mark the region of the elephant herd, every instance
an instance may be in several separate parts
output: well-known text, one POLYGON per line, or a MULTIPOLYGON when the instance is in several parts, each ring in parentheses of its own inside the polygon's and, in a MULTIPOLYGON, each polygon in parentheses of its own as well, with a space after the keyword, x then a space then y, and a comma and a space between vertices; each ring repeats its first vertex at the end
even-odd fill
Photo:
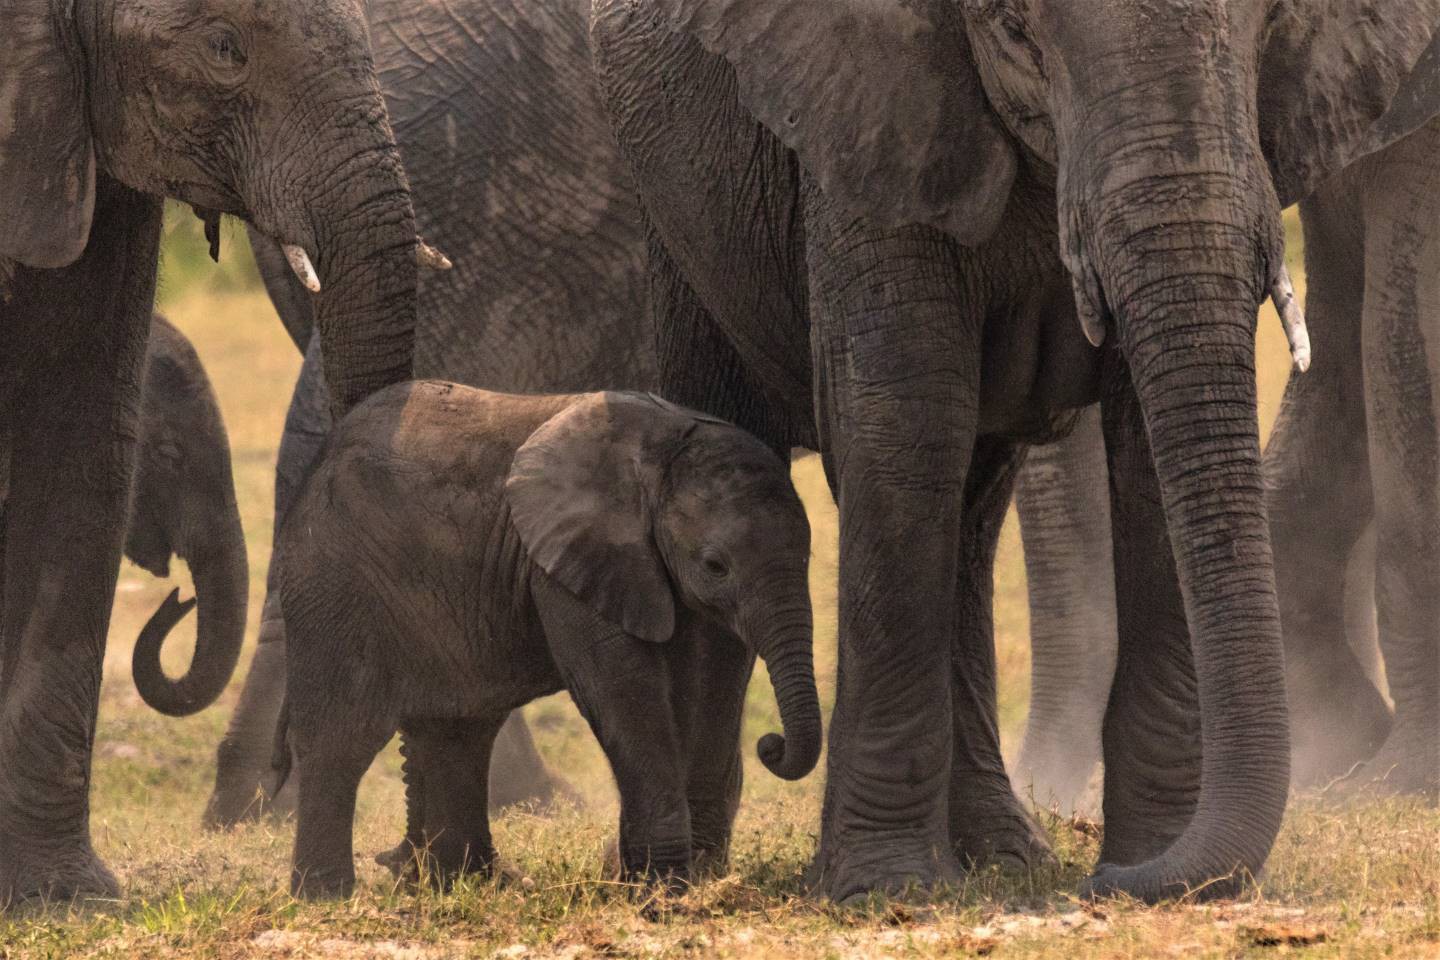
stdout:
POLYGON ((837 900, 945 881, 977 862, 1035 865, 1051 855, 1027 801, 1072 807, 1103 760, 1104 846, 1084 895, 1231 896, 1264 867, 1292 785, 1345 783, 1440 798, 1440 355, 1428 351, 1440 321, 1440 0, 322 0, 296 5, 207 0, 0 0, 0 492, 0 904, 117 892, 89 837, 90 766, 108 616, 121 554, 160 574, 174 552, 194 570, 199 618, 194 664, 176 681, 158 668, 165 633, 191 606, 171 595, 136 641, 134 679, 146 703, 175 716, 209 706, 232 677, 245 628, 246 564, 223 424, 193 349, 153 311, 162 199, 191 204, 217 251, 221 215, 245 219, 268 292, 304 360, 279 449, 274 553, 256 654, 218 755, 210 827, 298 806, 297 892, 343 893, 354 880, 347 833, 354 786, 380 744, 403 730, 409 814, 395 869, 433 854, 444 872, 489 866, 488 806, 563 794, 514 706, 567 687, 606 749, 622 793, 621 862, 631 875, 683 877, 725 858, 740 788, 739 706, 757 653, 770 664, 787 736, 760 742, 767 768, 799 777, 816 764, 820 734, 801 585, 809 540, 781 468, 795 447, 818 451, 840 513, 839 668, 811 890, 837 900), (991 599, 996 542, 1013 494, 1026 547, 1034 665, 1030 723, 1016 770, 1000 757, 991 599), (1296 366, 1263 457, 1256 414, 1255 317, 1274 299, 1296 366), (1305 238, 1306 316, 1290 290, 1281 209, 1298 202, 1305 238), (1371 621, 1391 707, 1352 646, 1371 621), (321 729, 365 690, 376 710, 354 712, 339 750, 321 729), (376 628, 466 610, 440 632, 376 628), (639 715, 647 697, 672 703, 669 716, 639 715))

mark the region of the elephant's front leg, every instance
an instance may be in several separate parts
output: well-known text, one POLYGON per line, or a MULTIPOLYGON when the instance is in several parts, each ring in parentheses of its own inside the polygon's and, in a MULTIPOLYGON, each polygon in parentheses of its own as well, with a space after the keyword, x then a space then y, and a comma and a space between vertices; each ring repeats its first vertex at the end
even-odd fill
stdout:
POLYGON ((691 821, 693 870, 697 876, 723 873, 727 865, 734 820, 738 810, 743 779, 740 737, 747 689, 756 657, 739 639, 693 616, 684 625, 669 666, 674 683, 672 695, 686 754, 688 772, 687 793, 691 821))
POLYGON ((681 885, 691 877, 691 828, 681 741, 675 717, 667 658, 660 647, 638 639, 611 624, 565 589, 536 569, 531 586, 554 661, 575 704, 592 729, 611 766, 620 796, 620 859, 623 879, 636 882, 681 885))
POLYGON ((1353 651, 1346 618, 1346 563, 1374 513, 1368 450, 1362 346, 1362 320, 1365 291, 1363 260, 1354 248, 1361 233, 1354 186, 1343 176, 1301 204, 1308 284, 1305 302, 1314 360, 1307 374, 1290 376, 1279 413, 1264 452, 1263 463, 1284 647, 1292 735, 1293 781, 1299 785, 1323 785, 1372 755, 1391 729, 1390 711, 1353 651))
POLYGON ((819 892, 841 900, 873 890, 893 891, 954 876, 958 868, 949 843, 947 799, 952 751, 950 646, 959 626, 956 589, 964 483, 977 430, 981 310, 973 291, 967 288, 947 239, 926 227, 885 230, 842 216, 813 185, 807 187, 807 221, 819 428, 830 457, 840 516, 839 663, 821 838, 810 878, 819 892))
POLYGON ((1024 451, 1013 442, 983 438, 977 445, 967 477, 957 593, 960 618, 951 653, 954 737, 949 796, 950 839, 963 863, 995 862, 1027 868, 1051 857, 1048 839, 1017 798, 1002 761, 999 737, 993 616, 994 561, 1000 533, 1024 451))
POLYGON ((1382 748, 1366 766, 1365 780, 1378 782, 1385 792, 1414 793, 1440 801, 1440 533, 1440 314, 1440 168, 1434 160, 1440 147, 1440 121, 1435 121, 1374 159, 1365 194, 1365 256, 1364 355, 1369 446, 1377 529, 1375 591, 1380 644, 1395 710, 1394 726, 1382 748))
POLYGON ((3 660, 0 664, 0 906, 26 899, 117 895, 116 881, 92 849, 89 827, 89 786, 105 642, 120 557, 140 395, 140 377, 151 308, 161 206, 101 178, 90 244, 80 261, 63 271, 19 272, 13 300, 0 304, 0 333, 8 388, 7 431, 11 442, 4 539, 3 660))

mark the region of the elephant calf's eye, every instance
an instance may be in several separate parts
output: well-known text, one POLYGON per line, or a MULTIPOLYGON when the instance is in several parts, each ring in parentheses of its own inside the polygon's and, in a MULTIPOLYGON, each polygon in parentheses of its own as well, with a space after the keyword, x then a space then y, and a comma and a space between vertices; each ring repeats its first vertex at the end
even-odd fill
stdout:
POLYGON ((701 553, 701 564, 708 575, 716 579, 723 579, 729 575, 729 567, 725 560, 716 552, 708 550, 701 553))

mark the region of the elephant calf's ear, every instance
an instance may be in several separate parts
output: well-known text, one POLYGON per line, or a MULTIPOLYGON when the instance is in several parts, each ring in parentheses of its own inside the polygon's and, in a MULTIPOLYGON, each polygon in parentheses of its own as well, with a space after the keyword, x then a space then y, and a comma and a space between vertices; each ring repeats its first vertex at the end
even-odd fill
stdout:
POLYGON ((0 256, 34 268, 59 268, 77 260, 88 242, 95 197, 95 164, 78 65, 78 52, 67 48, 51 10, 63 6, 39 0, 0 0, 0 151, 0 256))
POLYGON ((596 394, 557 414, 534 432, 516 454, 505 486, 512 520, 531 560, 594 611, 632 636, 652 642, 668 641, 675 629, 674 601, 668 575, 653 540, 650 510, 653 464, 646 463, 646 441, 662 418, 652 405, 614 394, 596 394))
POLYGON ((1017 163, 1014 148, 985 99, 959 15, 948 0, 788 0, 658 0, 675 28, 694 35, 705 48, 733 64, 744 105, 798 156, 829 196, 884 228, 917 222, 939 228, 966 244, 980 243, 993 233, 1006 206, 1017 163))

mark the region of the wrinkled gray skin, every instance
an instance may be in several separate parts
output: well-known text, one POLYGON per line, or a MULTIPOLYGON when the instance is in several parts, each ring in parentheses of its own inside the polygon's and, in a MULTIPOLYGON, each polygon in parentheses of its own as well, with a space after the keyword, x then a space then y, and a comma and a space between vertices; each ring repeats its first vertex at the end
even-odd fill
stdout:
POLYGON ((191 714, 213 702, 231 678, 244 637, 249 575, 244 536, 235 494, 228 438, 216 398, 195 350, 183 334, 157 314, 153 319, 145 364, 135 473, 128 510, 124 552, 129 559, 158 577, 168 577, 171 555, 187 561, 195 586, 196 600, 181 604, 173 592, 142 631, 133 655, 132 674, 141 697, 152 707, 172 717, 191 714), (194 606, 199 607, 195 654, 186 674, 174 681, 166 677, 160 668, 160 650, 167 630, 194 606))
MULTIPOLYGON (((417 374, 512 392, 567 392, 614 387, 649 390, 656 378, 652 329, 644 308, 647 282, 636 195, 593 88, 586 37, 588 0, 463 0, 451 3, 371 0, 368 7, 376 66, 411 184, 420 233, 455 262, 452 271, 420 275, 415 368, 417 374)), ((270 763, 274 728, 284 690, 284 632, 272 566, 257 650, 240 701, 218 751, 216 783, 204 817, 208 826, 227 826, 267 809, 282 814, 293 808, 293 790, 277 795, 270 763)), ((331 426, 318 347, 310 351, 296 387, 280 447, 275 516, 280 522, 331 426)), ((492 808, 523 801, 542 806, 571 790, 545 767, 518 715, 499 736, 492 761, 492 808)), ((276 244, 251 232, 252 247, 276 309, 302 352, 311 337, 311 296, 296 282, 276 244)))
POLYGON ((410 375, 415 275, 413 212, 372 68, 359 0, 325 0, 297 5, 222 0, 2 0, 0 47, 0 337, 0 440, 8 467, 9 502, 5 517, 0 668, 0 905, 40 897, 115 896, 117 883, 91 847, 88 812, 89 771, 105 639, 119 561, 137 436, 145 346, 153 304, 162 197, 176 197, 208 212, 245 217, 264 233, 305 247, 324 286, 315 307, 335 409, 342 412, 372 391, 410 375))
MULTIPOLYGON (((1426 298, 1424 281, 1440 268, 1440 246, 1430 239, 1439 211, 1431 192, 1439 179, 1440 124, 1431 123, 1408 138, 1346 169, 1301 203, 1309 284, 1306 303, 1316 360, 1307 375, 1292 375, 1263 462, 1286 656, 1286 682, 1292 721, 1292 776, 1297 787, 1322 787, 1348 774, 1347 786, 1435 798, 1440 791, 1440 558, 1425 532, 1440 523, 1437 413, 1433 388, 1436 361, 1425 346, 1440 333, 1440 315, 1426 298), (1379 690, 1381 669, 1395 705, 1393 715, 1379 690)), ((1092 595, 1055 589, 1054 577, 1046 594, 1031 596, 1035 667, 1030 718, 1016 782, 1023 796, 1031 783, 1037 799, 1068 808, 1081 793, 1099 756, 1099 718, 1113 661, 1113 623, 1087 619, 1092 595), (1075 642, 1042 642, 1051 625, 1064 620, 1084 628, 1063 636, 1075 642)), ((1070 537, 1061 523, 1026 529, 1026 561, 1031 571, 1042 554, 1089 553, 1095 591, 1104 588, 1097 546, 1108 548, 1108 530, 1094 529, 1070 537)), ((1099 437, 1084 439, 1079 430, 1060 450, 1072 480, 1098 459, 1099 437)), ((1060 477, 1051 490, 1057 510, 1083 500, 1084 490, 1060 477)), ((1091 482, 1107 483, 1102 461, 1091 482)), ((1022 524, 1030 518, 1021 499, 1022 524)))
POLYGON ((486 778, 489 748, 507 713, 535 698, 567 688, 605 750, 621 793, 620 853, 626 879, 687 881, 706 820, 730 817, 736 798, 729 782, 717 779, 704 728, 718 725, 738 737, 743 710, 727 689, 712 690, 708 662, 762 657, 772 679, 785 735, 768 734, 757 744, 761 761, 778 776, 796 780, 814 769, 822 743, 808 583, 809 527, 784 460, 739 429, 641 393, 547 396, 498 394, 438 381, 422 381, 389 389, 359 408, 337 428, 281 530, 282 604, 289 630, 287 730, 302 772, 291 890, 305 897, 347 895, 354 886, 352 839, 355 789, 374 757, 399 728, 407 732, 405 773, 409 785, 407 843, 438 880, 492 865, 486 778))
MULTIPOLYGON (((1254 318, 1284 263, 1280 212, 1357 156, 1384 147, 1434 115, 1434 58, 1410 78, 1440 16, 1436 0, 1158 0, 942 0, 773 4, 767 0, 597 0, 591 31, 601 87, 646 206, 665 395, 735 420, 773 444, 803 432, 811 409, 841 510, 840 669, 820 844, 810 877, 820 892, 840 898, 953 876, 957 857, 1035 857, 1042 842, 1016 803, 998 757, 988 599, 998 489, 1009 487, 1019 440, 1051 435, 1069 410, 1103 399, 1119 638, 1115 675, 1103 725, 1105 841, 1085 894, 1226 896, 1262 867, 1280 823, 1290 772, 1281 636, 1255 412, 1254 318), (731 363, 718 363, 714 342, 729 343, 731 363)), ((1413 256, 1402 262, 1408 287, 1418 284, 1413 256)))

